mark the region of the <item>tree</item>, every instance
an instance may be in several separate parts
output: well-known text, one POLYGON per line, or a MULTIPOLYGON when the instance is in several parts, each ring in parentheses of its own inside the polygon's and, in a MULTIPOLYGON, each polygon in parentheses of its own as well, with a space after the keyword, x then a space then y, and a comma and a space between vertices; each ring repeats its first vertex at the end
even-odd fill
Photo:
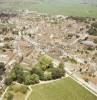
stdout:
POLYGON ((64 70, 63 70, 59 68, 54 68, 51 70, 52 74, 52 78, 55 79, 62 78, 60 77, 64 76, 65 73, 64 70))
POLYGON ((18 64, 16 64, 14 69, 13 70, 16 76, 16 80, 20 83, 22 83, 24 80, 24 75, 23 68, 20 68, 22 67, 18 64))
POLYGON ((5 77, 5 82, 3 82, 7 85, 11 85, 13 81, 12 77, 7 77, 6 79, 5 77))
POLYGON ((0 62, 0 75, 2 75, 5 71, 5 67, 4 63, 0 62))
POLYGON ((44 76, 44 73, 42 69, 38 67, 33 67, 31 71, 32 74, 37 74, 38 75, 40 80, 43 80, 44 76))
POLYGON ((96 22, 91 25, 91 26, 95 28, 97 28, 97 22, 96 22))
POLYGON ((96 37, 97 33, 96 29, 91 27, 87 32, 91 35, 95 35, 96 37))
POLYGON ((25 85, 29 85, 32 84, 31 76, 26 76, 25 79, 24 83, 25 85))
POLYGON ((47 69, 48 68, 53 68, 54 66, 52 62, 48 65, 47 69))
POLYGON ((4 68, 5 66, 3 62, 0 62, 0 68, 4 68))
POLYGON ((97 45, 97 39, 94 39, 94 43, 96 43, 97 45))
POLYGON ((31 84, 31 78, 30 80, 31 76, 31 73, 29 72, 24 72, 24 76, 25 80, 24 79, 24 84, 29 85, 31 84))
POLYGON ((52 80, 52 73, 48 71, 45 71, 44 74, 44 79, 45 81, 50 80, 52 80))
POLYGON ((31 77, 32 83, 33 84, 39 83, 39 76, 37 74, 33 74, 31 77))
POLYGON ((24 84, 29 85, 39 83, 39 76, 36 74, 32 74, 29 72, 25 72, 24 77, 25 77, 24 84))
POLYGON ((62 69, 63 71, 64 69, 64 62, 60 62, 58 66, 58 68, 62 69))
POLYGON ((6 97, 7 100, 13 100, 13 93, 9 92, 8 93, 6 97))
POLYGON ((44 70, 48 69, 49 65, 52 64, 52 60, 48 55, 44 55, 39 58, 39 63, 36 65, 39 67, 43 70, 46 71, 44 70))

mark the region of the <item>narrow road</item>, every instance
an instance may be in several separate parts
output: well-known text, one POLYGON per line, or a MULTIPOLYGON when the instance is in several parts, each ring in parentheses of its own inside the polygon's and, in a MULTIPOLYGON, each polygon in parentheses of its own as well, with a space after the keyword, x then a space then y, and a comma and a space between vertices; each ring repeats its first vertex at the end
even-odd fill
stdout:
POLYGON ((0 98, 0 100, 4 100, 3 99, 9 87, 7 87, 0 98))
POLYGON ((25 98, 25 100, 28 100, 29 97, 32 91, 32 90, 31 86, 28 86, 29 90, 25 98))
POLYGON ((80 37, 71 43, 70 45, 74 45, 76 43, 80 40, 86 39, 85 38, 89 35, 87 34, 83 34, 85 35, 81 34, 80 33, 80 37))

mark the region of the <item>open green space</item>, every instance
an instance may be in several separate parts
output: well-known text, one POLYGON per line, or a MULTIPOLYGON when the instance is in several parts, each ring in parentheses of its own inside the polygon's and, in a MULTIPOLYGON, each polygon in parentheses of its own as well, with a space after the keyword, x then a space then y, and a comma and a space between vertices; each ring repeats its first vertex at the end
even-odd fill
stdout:
POLYGON ((97 100, 97 97, 92 94, 84 88, 78 84, 70 78, 64 78, 66 79, 62 79, 51 83, 45 84, 40 85, 32 86, 32 92, 29 98, 29 100, 97 100))
POLYGON ((27 95, 27 91, 30 90, 24 85, 17 84, 14 84, 10 85, 7 91, 4 96, 4 100, 24 100, 25 96, 27 95))

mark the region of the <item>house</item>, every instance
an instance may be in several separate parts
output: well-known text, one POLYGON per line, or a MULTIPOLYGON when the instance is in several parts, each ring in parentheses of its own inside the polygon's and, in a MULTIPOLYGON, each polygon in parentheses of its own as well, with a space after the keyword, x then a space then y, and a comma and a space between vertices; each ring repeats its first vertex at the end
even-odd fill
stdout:
POLYGON ((4 47, 5 45, 5 43, 0 43, 0 47, 4 47))
POLYGON ((92 41, 81 41, 80 44, 83 44, 88 47, 96 47, 97 45, 97 44, 96 44, 92 41))
POLYGON ((6 55, 0 54, 0 62, 2 62, 6 63, 8 61, 9 57, 6 55))

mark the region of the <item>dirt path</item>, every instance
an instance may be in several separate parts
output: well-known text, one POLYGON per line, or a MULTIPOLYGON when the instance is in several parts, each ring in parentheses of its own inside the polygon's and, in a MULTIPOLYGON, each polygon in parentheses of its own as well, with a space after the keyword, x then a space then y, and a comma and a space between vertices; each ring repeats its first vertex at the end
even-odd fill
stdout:
POLYGON ((0 100, 4 100, 3 99, 9 87, 7 87, 0 98, 0 100))
POLYGON ((29 90, 25 98, 25 100, 28 100, 29 97, 32 91, 32 90, 31 86, 28 86, 29 90))

